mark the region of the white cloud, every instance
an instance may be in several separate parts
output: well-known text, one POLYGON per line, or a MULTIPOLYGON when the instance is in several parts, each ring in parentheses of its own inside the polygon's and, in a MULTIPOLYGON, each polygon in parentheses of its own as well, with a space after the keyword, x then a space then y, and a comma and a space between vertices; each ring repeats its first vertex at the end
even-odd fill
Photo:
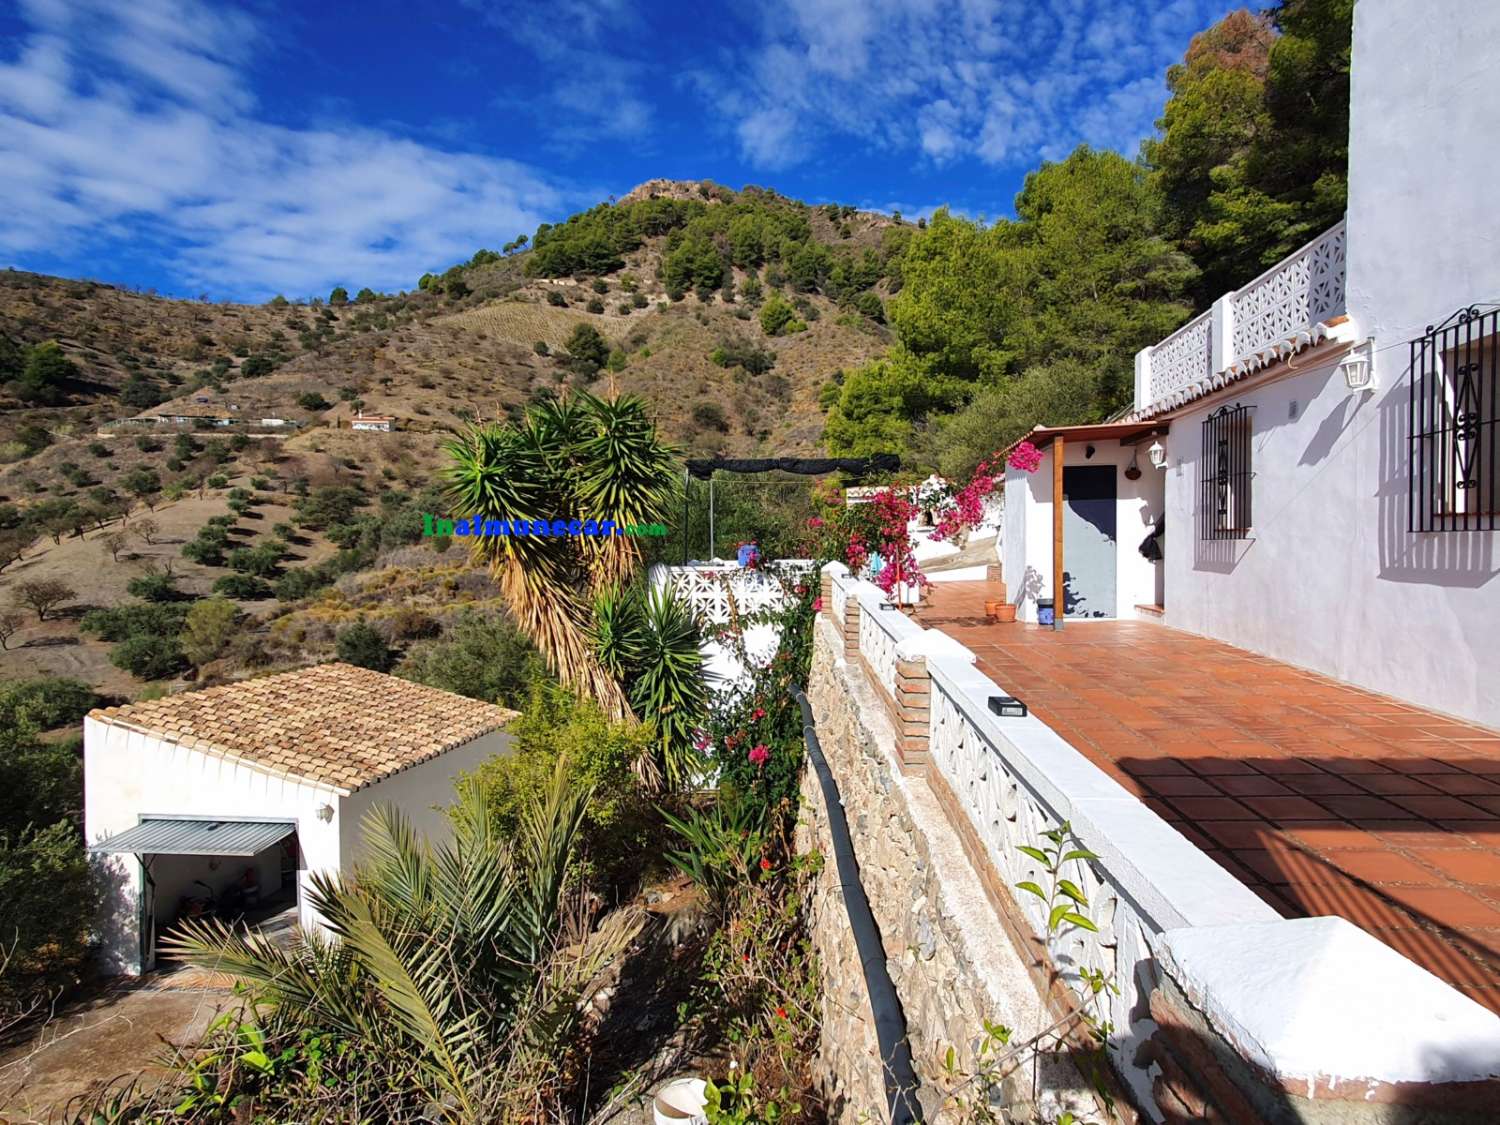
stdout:
POLYGON ((453 151, 368 128, 289 128, 257 118, 241 66, 258 33, 240 15, 187 0, 134 0, 128 7, 99 0, 33 3, 24 10, 32 30, 11 62, 0 61, 0 165, 6 169, 6 206, 0 209, 0 252, 15 261, 85 255, 115 239, 148 239, 164 246, 165 262, 184 288, 251 297, 319 292, 336 283, 409 288, 418 276, 532 228, 571 196, 518 162, 453 151))
POLYGON ((1191 36, 1229 10, 1228 0, 964 0, 771 0, 760 9, 759 41, 732 54, 730 66, 696 72, 690 84, 715 106, 737 135, 743 155, 757 166, 781 167, 806 157, 828 136, 848 136, 878 149, 913 152, 939 166, 968 156, 993 165, 1023 166, 1067 152, 1081 142, 1132 152, 1150 132, 1165 95, 1164 69, 1181 57, 1191 36))

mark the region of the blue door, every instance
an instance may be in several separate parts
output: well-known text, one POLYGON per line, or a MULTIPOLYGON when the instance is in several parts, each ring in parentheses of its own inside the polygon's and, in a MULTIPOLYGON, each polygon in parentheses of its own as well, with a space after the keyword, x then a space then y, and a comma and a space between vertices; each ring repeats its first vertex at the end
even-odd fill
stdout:
POLYGON ((1063 474, 1064 508, 1063 529, 1065 613, 1067 617, 1110 618, 1116 617, 1116 468, 1112 466, 1064 467, 1063 474))

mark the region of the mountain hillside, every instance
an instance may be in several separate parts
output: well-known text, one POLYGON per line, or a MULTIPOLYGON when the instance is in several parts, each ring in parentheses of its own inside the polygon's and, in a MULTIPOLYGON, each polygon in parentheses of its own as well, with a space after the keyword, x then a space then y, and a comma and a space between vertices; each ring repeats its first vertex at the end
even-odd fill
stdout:
POLYGON ((430 472, 442 434, 473 418, 511 411, 566 384, 641 393, 651 402, 666 433, 693 454, 810 453, 818 447, 823 421, 816 394, 831 376, 880 353, 889 341, 881 304, 896 285, 891 267, 909 225, 836 206, 813 208, 757 188, 736 192, 711 184, 651 180, 623 198, 537 232, 533 247, 505 254, 485 251, 406 292, 301 304, 279 300, 256 306, 161 298, 92 281, 67 280, 13 271, 0 274, 0 328, 13 368, 0 388, 0 498, 14 502, 113 487, 151 456, 117 435, 142 433, 137 426, 100 428, 134 416, 218 414, 235 419, 228 433, 267 416, 298 422, 296 435, 258 434, 255 442, 318 467, 320 454, 340 455, 349 447, 375 450, 372 467, 409 477, 430 472), (54 342, 67 364, 42 390, 19 379, 29 350, 54 342), (354 435, 339 429, 356 410, 395 415, 398 434, 354 435), (567 346, 580 325, 598 332, 597 355, 572 356, 567 346))

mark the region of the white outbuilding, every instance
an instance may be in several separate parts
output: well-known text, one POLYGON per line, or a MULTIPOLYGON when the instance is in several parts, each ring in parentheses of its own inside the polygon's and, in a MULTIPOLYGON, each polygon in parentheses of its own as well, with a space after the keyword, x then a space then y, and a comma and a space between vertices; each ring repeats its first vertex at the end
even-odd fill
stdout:
POLYGON ((106 969, 135 976, 155 966, 157 937, 184 916, 209 909, 257 919, 293 916, 307 930, 322 924, 307 898, 314 873, 348 873, 362 855, 362 818, 376 804, 396 806, 429 839, 442 839, 450 830, 442 807, 451 803, 456 776, 509 749, 510 710, 344 663, 328 664, 89 713, 85 720, 85 830, 108 889, 101 921, 102 957, 106 969))

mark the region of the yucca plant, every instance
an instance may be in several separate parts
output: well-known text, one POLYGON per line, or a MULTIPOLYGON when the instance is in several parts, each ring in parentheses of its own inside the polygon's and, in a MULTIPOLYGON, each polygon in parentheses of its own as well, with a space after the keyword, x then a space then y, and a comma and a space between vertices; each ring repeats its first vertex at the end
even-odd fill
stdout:
POLYGON ((451 841, 432 848, 417 837, 401 813, 381 807, 368 814, 363 827, 369 859, 351 879, 314 875, 309 900, 336 936, 335 942, 305 936, 287 948, 215 920, 186 921, 163 945, 196 966, 234 975, 246 985, 254 1010, 283 1029, 315 1029, 338 1036, 350 1048, 415 1082, 423 1112, 454 1121, 491 1120, 514 1088, 506 1076, 543 1066, 562 1052, 590 981, 631 943, 641 926, 639 915, 617 911, 591 934, 586 928, 564 940, 560 905, 566 870, 590 793, 570 786, 563 761, 548 789, 525 808, 515 840, 501 840, 476 786, 461 786, 451 841))
MULTIPOLYGON (((630 395, 607 401, 577 390, 568 397, 532 405, 519 425, 483 424, 448 442, 447 493, 458 517, 490 519, 612 521, 618 526, 665 522, 680 491, 672 448, 661 440, 642 400, 630 395)), ((640 566, 639 548, 631 536, 488 536, 474 540, 474 556, 490 567, 514 616, 558 677, 594 698, 613 719, 628 719, 633 713, 623 684, 603 667, 590 640, 590 600, 596 592, 632 578, 640 566)))

